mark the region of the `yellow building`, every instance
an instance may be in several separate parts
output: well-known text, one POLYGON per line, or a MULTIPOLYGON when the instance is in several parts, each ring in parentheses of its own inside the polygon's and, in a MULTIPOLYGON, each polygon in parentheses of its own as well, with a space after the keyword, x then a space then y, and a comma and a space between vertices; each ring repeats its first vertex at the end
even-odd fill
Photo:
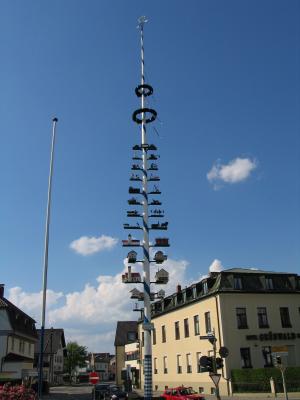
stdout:
MULTIPOLYGON (((223 368, 217 371, 223 375, 220 381, 220 394, 231 394, 231 369, 268 367, 273 365, 272 346, 288 346, 288 356, 285 361, 288 366, 300 366, 300 278, 297 274, 269 272, 251 269, 231 269, 212 273, 205 279, 185 289, 178 286, 176 293, 152 304, 152 320, 155 328, 152 332, 153 350, 153 386, 155 390, 162 390, 183 384, 191 387, 198 392, 213 393, 214 386, 208 372, 202 372, 199 363, 200 356, 212 356, 212 344, 206 339, 200 340, 200 336, 204 336, 214 331, 217 342, 217 351, 222 346, 227 346, 230 355, 225 359, 223 368)), ((141 346, 141 359, 143 359, 143 337, 142 322, 138 327, 141 346)), ((141 387, 143 387, 143 372, 141 378, 141 387)))

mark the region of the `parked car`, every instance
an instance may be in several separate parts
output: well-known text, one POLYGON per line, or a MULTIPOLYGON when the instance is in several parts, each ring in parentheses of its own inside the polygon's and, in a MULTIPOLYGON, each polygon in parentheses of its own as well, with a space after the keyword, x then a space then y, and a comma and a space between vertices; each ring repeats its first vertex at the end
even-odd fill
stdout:
POLYGON ((190 388, 182 386, 181 387, 171 388, 165 390, 161 396, 163 398, 166 400, 205 400, 204 396, 196 392, 191 388, 190 388))
POLYGON ((109 398, 109 389, 110 385, 108 384, 97 384, 94 386, 93 395, 93 399, 98 400, 106 398, 109 398))
POLYGON ((109 397, 110 399, 127 400, 128 396, 128 393, 120 389, 118 386, 114 385, 110 385, 109 390, 109 397))
POLYGON ((93 393, 94 397, 92 397, 96 400, 104 399, 109 400, 113 399, 118 400, 127 400, 128 395, 125 391, 121 390, 118 386, 110 384, 96 384, 94 388, 95 393, 93 393))

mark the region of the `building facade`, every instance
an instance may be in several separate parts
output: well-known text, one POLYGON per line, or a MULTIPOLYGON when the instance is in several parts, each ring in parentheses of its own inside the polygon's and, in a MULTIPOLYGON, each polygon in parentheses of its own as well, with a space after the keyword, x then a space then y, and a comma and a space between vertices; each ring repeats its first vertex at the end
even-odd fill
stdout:
POLYGON ((94 371, 95 371, 99 374, 100 381, 108 381, 109 379, 109 375, 110 357, 110 353, 93 353, 94 363, 94 371))
POLYGON ((34 347, 37 340, 37 333, 34 320, 13 304, 4 297, 4 285, 0 285, 0 381, 6 381, 23 380, 37 374, 33 371, 34 351, 34 347))
POLYGON ((125 345, 136 342, 138 333, 138 325, 136 321, 118 321, 117 324, 115 339, 114 346, 115 344, 115 359, 116 381, 116 385, 122 385, 124 381, 122 377, 122 372, 125 368, 125 362, 126 358, 125 351, 125 345))
MULTIPOLYGON (((43 365, 43 379, 47 381, 51 384, 59 384, 63 383, 64 364, 64 360, 67 355, 66 345, 64 333, 64 329, 49 328, 51 329, 45 329, 44 334, 44 342, 43 365)), ((39 339, 35 346, 35 355, 34 353, 35 362, 34 364, 37 369, 38 365, 40 352, 40 341, 39 339)), ((40 330, 38 330, 38 336, 40 339, 40 330)))
MULTIPOLYGON (((217 350, 223 346, 228 347, 229 355, 224 361, 224 367, 217 371, 222 374, 220 385, 221 394, 231 394, 231 370, 243 368, 265 368, 273 366, 272 346, 288 346, 288 356, 285 362, 288 366, 300 366, 300 277, 295 274, 268 272, 250 269, 233 269, 211 274, 200 282, 184 289, 178 286, 176 293, 152 304, 152 318, 155 328, 152 332, 153 352, 153 384, 155 390, 162 390, 183 384, 192 387, 197 391, 210 394, 214 392, 214 387, 208 372, 204 372, 199 363, 201 356, 211 356, 213 348, 209 340, 199 338, 214 331, 217 341, 217 350)), ((139 336, 141 344, 141 360, 143 357, 143 334, 142 323, 139 323, 139 336)), ((143 386, 143 372, 141 378, 143 386)))
POLYGON ((125 345, 125 367, 130 378, 133 387, 138 388, 140 387, 140 343, 141 342, 138 341, 131 343, 125 345))

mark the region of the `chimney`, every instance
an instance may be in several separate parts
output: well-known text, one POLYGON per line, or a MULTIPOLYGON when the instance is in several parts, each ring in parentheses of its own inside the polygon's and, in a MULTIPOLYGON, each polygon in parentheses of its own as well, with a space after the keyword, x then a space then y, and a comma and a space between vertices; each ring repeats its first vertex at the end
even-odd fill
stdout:
POLYGON ((180 293, 181 291, 181 286, 179 283, 177 286, 177 293, 180 293))
POLYGON ((0 298, 3 298, 4 296, 4 284, 0 284, 0 298))

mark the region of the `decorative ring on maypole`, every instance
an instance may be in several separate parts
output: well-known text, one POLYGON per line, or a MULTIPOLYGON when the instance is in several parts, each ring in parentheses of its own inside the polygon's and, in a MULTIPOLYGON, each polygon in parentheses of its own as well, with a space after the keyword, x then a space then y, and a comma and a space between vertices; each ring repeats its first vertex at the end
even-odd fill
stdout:
POLYGON ((138 97, 145 96, 143 97, 151 96, 153 93, 153 87, 151 85, 147 84, 142 84, 138 86, 135 89, 136 96, 138 97))
POLYGON ((147 123, 145 124, 155 121, 156 117, 157 117, 157 113, 154 109, 146 108, 142 108, 135 111, 134 112, 132 116, 133 121, 137 123, 138 124, 147 123), (141 114, 146 114, 144 113, 149 113, 152 115, 147 118, 141 119, 143 118, 138 118, 138 115, 141 114))

